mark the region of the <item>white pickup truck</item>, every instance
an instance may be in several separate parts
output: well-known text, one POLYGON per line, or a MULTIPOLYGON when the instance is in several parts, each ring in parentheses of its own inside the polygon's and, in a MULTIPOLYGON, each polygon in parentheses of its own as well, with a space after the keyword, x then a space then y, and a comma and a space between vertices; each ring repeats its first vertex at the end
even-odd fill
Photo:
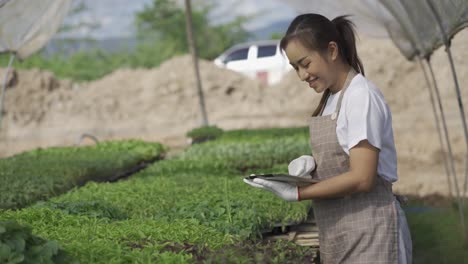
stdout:
POLYGON ((239 44, 232 47, 223 53, 213 61, 218 67, 223 67, 238 72, 242 73, 253 79, 255 78, 259 79, 262 83, 270 85, 273 84, 278 83, 287 72, 293 69, 284 53, 279 49, 279 41, 271 40, 266 41, 258 41, 239 44))

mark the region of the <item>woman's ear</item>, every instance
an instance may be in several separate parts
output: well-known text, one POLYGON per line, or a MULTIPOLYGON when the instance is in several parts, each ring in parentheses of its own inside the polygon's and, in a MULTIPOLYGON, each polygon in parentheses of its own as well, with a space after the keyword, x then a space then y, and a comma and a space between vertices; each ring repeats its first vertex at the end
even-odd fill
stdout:
POLYGON ((328 55, 331 60, 332 61, 336 61, 338 57, 339 53, 339 48, 337 43, 333 41, 330 41, 328 45, 328 55))

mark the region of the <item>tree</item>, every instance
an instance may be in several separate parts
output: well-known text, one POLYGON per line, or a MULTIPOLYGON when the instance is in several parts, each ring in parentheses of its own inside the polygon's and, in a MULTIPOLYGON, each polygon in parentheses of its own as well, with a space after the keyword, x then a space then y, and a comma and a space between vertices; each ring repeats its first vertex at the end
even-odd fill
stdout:
POLYGON ((276 33, 272 33, 270 36, 270 39, 274 40, 278 40, 282 39, 282 38, 284 34, 282 33, 274 32, 276 33))
POLYGON ((77 20, 81 14, 90 11, 89 7, 85 4, 84 0, 74 0, 67 15, 67 17, 57 31, 57 35, 61 35, 64 37, 55 38, 52 43, 56 46, 54 53, 59 53, 68 55, 76 53, 76 49, 77 44, 85 45, 89 47, 97 48, 97 41, 93 38, 89 36, 89 33, 101 27, 100 23, 96 22, 92 22, 80 20, 77 20), (87 36, 81 37, 73 36, 73 33, 79 32, 80 30, 84 30, 88 32, 87 36))
MULTIPOLYGON (((184 10, 173 1, 169 0, 154 0, 151 5, 147 6, 141 11, 136 14, 136 23, 138 35, 142 39, 153 37, 154 41, 161 42, 172 47, 176 53, 188 53, 188 48, 185 27, 185 21, 184 10)), ((247 17, 238 17, 233 21, 225 24, 217 25, 212 25, 207 16, 214 6, 210 5, 205 5, 197 9, 193 10, 193 26, 196 32, 195 40, 199 51, 199 57, 207 59, 213 59, 226 49, 235 44, 246 40, 249 36, 247 32, 243 29, 242 24, 247 21, 247 17)))
MULTIPOLYGON (((58 30, 58 33, 67 33, 83 29, 90 31, 94 30, 100 27, 100 23, 96 22, 80 21, 72 23, 65 20, 64 22, 58 30)), ((67 16, 70 17, 75 17, 85 12, 89 11, 89 7, 85 4, 83 0, 76 0, 71 3, 73 4, 72 5, 70 11, 69 11, 67 16)))

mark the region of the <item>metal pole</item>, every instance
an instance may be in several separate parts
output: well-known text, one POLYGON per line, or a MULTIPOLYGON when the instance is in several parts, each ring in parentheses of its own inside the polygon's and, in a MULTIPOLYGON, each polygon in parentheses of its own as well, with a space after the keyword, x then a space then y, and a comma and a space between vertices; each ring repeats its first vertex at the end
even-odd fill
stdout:
MULTIPOLYGON (((418 61, 423 72, 427 85, 430 97, 431 104, 433 111, 435 119, 436 126, 438 133, 439 140, 443 154, 444 165, 448 183, 450 199, 453 199, 453 190, 449 168, 447 156, 447 151, 444 143, 442 134, 443 132, 440 123, 435 103, 434 96, 432 88, 428 75, 424 66, 421 57, 418 61)), ((440 102, 440 98, 438 96, 438 100, 440 109, 444 123, 444 128, 446 128, 445 121, 443 114, 443 108, 440 102)), ((446 143, 449 144, 449 142, 446 143)))
MULTIPOLYGON (((435 104, 433 94, 428 76, 423 64, 421 56, 420 57, 419 62, 424 74, 424 76, 428 86, 431 103, 433 110, 440 143, 443 152, 444 164, 446 172, 449 188, 449 193, 451 200, 453 197, 453 192, 449 169, 448 166, 447 153, 444 146, 442 134, 435 104)), ((404 23, 400 23, 401 27, 406 34, 407 39, 409 39, 414 49, 418 51, 417 54, 418 54, 423 50, 422 46, 423 46, 418 34, 416 27, 415 29, 412 22, 407 27, 404 23)), ((445 118, 442 105, 440 102, 440 96, 437 88, 438 100, 442 119, 444 123, 444 130, 446 135, 447 144, 450 144, 447 127, 445 122, 445 118)), ((386 7, 392 11, 392 14, 397 18, 401 18, 402 14, 393 10, 390 5, 386 7)), ((405 1, 399 0, 400 4, 404 7, 405 12, 408 8, 405 1)), ((411 20, 413 17, 406 12, 406 18, 411 20)), ((433 78, 435 86, 436 84, 435 78, 433 78)), ((426 58, 429 63, 429 56, 426 58)), ((382 4, 386 1, 381 0, 382 4)), ((403 17, 402 21, 406 20, 403 17)))
POLYGON ((467 239, 466 234, 467 236, 464 218, 464 209, 462 205, 462 201, 461 200, 459 187, 455 168, 453 154, 449 138, 449 136, 442 105, 439 91, 432 66, 429 60, 430 59, 426 59, 433 81, 439 106, 440 112, 441 110, 442 120, 443 126, 445 134, 449 153, 449 157, 451 168, 452 173, 454 180, 455 189, 457 198, 457 202, 459 214, 460 219, 464 238, 467 239))
POLYGON ((186 26, 187 35, 190 51, 192 55, 197 86, 199 100, 202 116, 202 126, 208 126, 208 121, 205 104, 200 75, 198 62, 198 58, 196 44, 194 40, 193 27, 192 21, 191 0, 185 0, 186 26))
POLYGON ((1 96, 0 103, 0 128, 2 123, 3 109, 4 99, 6 91, 6 87, 9 73, 12 65, 15 58, 15 54, 13 52, 10 57, 10 58, 6 71, 4 78, 4 82, 3 83, 1 96))
POLYGON ((454 80, 457 97, 458 104, 460 112, 462 119, 463 129, 465 138, 466 148, 467 149, 465 157, 465 171, 463 195, 463 200, 466 194, 468 175, 468 129, 466 121, 463 103, 462 101, 460 89, 456 72, 450 47, 450 42, 447 37, 443 27, 441 19, 434 6, 431 0, 426 0, 433 14, 437 21, 446 50, 448 58, 450 63, 452 74, 454 80))

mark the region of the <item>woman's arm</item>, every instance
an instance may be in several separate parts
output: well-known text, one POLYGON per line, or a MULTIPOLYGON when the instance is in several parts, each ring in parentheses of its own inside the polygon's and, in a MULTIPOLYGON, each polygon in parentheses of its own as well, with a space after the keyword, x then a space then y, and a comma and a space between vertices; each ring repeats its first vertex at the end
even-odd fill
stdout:
POLYGON ((359 192, 369 192, 373 187, 377 174, 377 170, 379 155, 379 149, 371 145, 367 140, 362 140, 357 145, 350 149, 350 171, 315 184, 299 188, 299 196, 301 200, 312 199, 317 199, 336 198, 359 192))

